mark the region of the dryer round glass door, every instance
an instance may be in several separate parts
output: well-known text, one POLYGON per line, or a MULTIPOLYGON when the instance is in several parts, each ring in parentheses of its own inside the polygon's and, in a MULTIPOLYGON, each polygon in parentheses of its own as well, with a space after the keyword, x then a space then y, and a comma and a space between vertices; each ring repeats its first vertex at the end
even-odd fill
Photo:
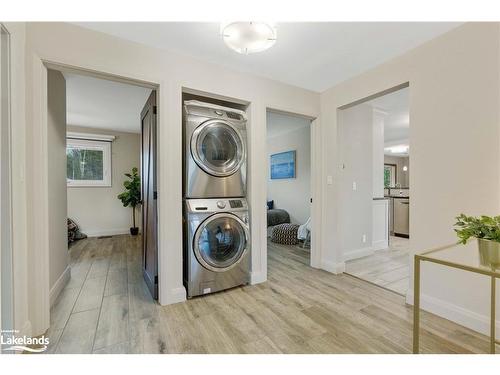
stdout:
POLYGON ((220 214, 212 215, 199 225, 194 238, 193 248, 198 261, 207 269, 217 272, 227 271, 236 265, 241 260, 247 249, 248 235, 248 231, 246 225, 237 217, 231 214, 220 214))
POLYGON ((223 177, 232 175, 240 168, 244 161, 245 157, 245 147, 242 138, 237 129, 230 124, 221 120, 210 120, 197 127, 193 133, 191 140, 191 153, 198 166, 206 172, 217 177, 223 177))

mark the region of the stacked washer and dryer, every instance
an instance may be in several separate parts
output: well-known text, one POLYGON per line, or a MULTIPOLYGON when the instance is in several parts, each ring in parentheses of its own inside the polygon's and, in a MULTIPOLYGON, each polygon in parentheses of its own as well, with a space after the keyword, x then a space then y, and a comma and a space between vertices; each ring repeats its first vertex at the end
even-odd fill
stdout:
POLYGON ((246 199, 246 168, 247 164, 246 129, 247 120, 245 111, 192 100, 184 102, 183 128, 184 148, 184 179, 183 183, 184 197, 184 283, 189 298, 250 283, 250 253, 251 252, 248 205, 246 199))

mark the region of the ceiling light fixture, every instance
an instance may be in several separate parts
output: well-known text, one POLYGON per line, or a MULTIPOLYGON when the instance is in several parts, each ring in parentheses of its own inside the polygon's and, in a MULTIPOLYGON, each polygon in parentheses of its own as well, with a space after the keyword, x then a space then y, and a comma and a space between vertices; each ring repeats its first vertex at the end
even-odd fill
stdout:
POLYGON ((396 146, 385 147, 385 151, 388 152, 396 154, 404 154, 408 153, 409 149, 409 146, 405 145, 398 145, 396 146))
POLYGON ((232 22, 221 24, 221 35, 226 45, 233 50, 242 54, 249 54, 264 51, 271 47, 275 44, 277 36, 276 29, 274 24, 263 22, 232 22))

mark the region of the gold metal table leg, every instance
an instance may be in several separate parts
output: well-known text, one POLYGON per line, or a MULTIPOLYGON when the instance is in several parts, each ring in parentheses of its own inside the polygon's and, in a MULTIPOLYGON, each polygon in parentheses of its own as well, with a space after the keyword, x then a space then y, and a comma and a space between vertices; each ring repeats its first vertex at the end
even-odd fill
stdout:
POLYGON ((496 279, 494 276, 491 276, 491 313, 490 319, 491 317, 490 326, 490 353, 495 355, 496 333, 496 279))
POLYGON ((415 256, 414 261, 414 292, 413 299, 414 297, 413 316, 413 353, 418 355, 419 351, 419 330, 420 320, 419 322, 420 316, 420 258, 417 256, 415 256))

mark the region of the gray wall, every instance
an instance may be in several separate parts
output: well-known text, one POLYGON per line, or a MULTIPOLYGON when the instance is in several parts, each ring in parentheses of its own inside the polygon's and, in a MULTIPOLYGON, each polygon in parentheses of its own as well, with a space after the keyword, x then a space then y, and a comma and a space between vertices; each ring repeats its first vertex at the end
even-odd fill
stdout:
POLYGON ((285 209, 289 212, 292 223, 304 224, 310 216, 311 180, 311 175, 310 120, 293 116, 287 116, 270 114, 268 117, 268 126, 282 126, 285 128, 291 122, 298 124, 305 125, 297 129, 276 135, 267 139, 268 165, 268 185, 267 194, 268 200, 274 200, 275 208, 285 209), (270 180, 270 155, 277 153, 292 150, 296 150, 296 178, 292 179, 286 179, 270 180))
POLYGON ((55 285, 68 266, 67 227, 66 219, 67 215, 66 168, 66 84, 63 76, 59 71, 48 70, 48 131, 47 135, 48 149, 48 187, 49 199, 48 203, 49 217, 48 223, 49 229, 49 247, 50 251, 49 260, 49 279, 51 288, 55 285))
MULTIPOLYGON (((125 208, 116 196, 124 191, 123 183, 127 178, 123 175, 130 172, 133 167, 140 169, 140 134, 104 130, 84 127, 68 126, 68 131, 97 134, 114 135, 116 139, 111 143, 112 187, 68 187, 68 208, 67 213, 69 217, 75 220, 80 227, 82 232, 90 236, 109 235, 127 233, 132 225, 132 211, 130 207, 125 208)), ((136 226, 141 227, 140 207, 136 211, 136 226)))

